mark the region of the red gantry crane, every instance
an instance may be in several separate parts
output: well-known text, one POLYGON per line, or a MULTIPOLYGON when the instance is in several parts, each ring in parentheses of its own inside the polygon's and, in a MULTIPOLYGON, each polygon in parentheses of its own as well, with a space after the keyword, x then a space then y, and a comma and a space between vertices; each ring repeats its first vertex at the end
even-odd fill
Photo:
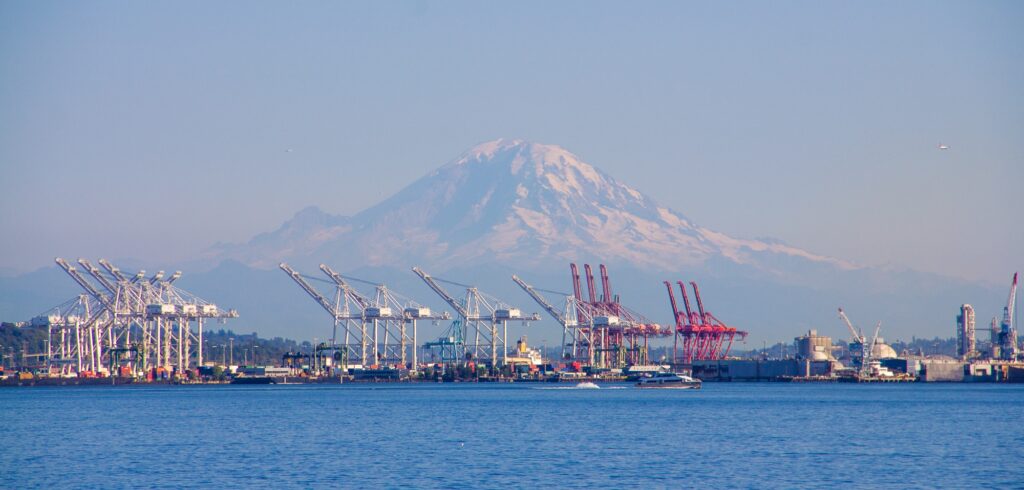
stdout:
POLYGON ((584 301, 581 297, 582 289, 578 267, 573 262, 570 266, 575 297, 580 299, 577 310, 578 320, 577 330, 581 339, 577 345, 584 345, 586 349, 586 359, 591 360, 597 367, 622 367, 629 364, 646 364, 649 338, 672 335, 671 329, 665 328, 651 321, 621 304, 618 297, 613 294, 607 269, 603 264, 599 265, 602 295, 598 297, 597 286, 590 264, 584 264, 584 272, 586 277, 588 298, 584 301))
POLYGON ((695 360, 721 359, 727 356, 736 337, 742 340, 748 333, 725 324, 704 308, 703 302, 696 282, 690 282, 697 304, 698 311, 693 311, 683 281, 677 281, 683 300, 685 311, 679 311, 671 283, 664 280, 676 324, 673 352, 674 361, 690 365, 695 360), (680 342, 682 346, 682 352, 680 357, 680 342))

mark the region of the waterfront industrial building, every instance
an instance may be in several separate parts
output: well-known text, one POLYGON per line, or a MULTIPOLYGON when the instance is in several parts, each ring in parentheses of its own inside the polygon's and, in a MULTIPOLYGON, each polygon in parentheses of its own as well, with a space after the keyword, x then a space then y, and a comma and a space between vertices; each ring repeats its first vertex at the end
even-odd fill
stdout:
POLYGON ((969 304, 963 304, 957 317, 957 355, 962 359, 967 359, 973 356, 976 352, 975 325, 975 315, 974 308, 969 304))

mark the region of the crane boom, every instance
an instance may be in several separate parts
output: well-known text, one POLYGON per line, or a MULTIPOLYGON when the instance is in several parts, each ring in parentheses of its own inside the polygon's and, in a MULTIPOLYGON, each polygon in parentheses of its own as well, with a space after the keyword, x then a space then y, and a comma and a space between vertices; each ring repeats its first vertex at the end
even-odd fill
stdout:
POLYGON ((564 327, 567 326, 567 319, 537 291, 530 285, 525 282, 516 275, 512 275, 512 280, 521 288, 550 315, 564 327))
POLYGON ((679 312, 674 294, 671 283, 668 281, 663 281, 667 289, 673 314, 674 320, 678 327, 682 327, 684 324, 681 317, 681 312, 679 312))
POLYGON ((136 274, 130 281, 130 283, 134 284, 138 283, 144 279, 145 275, 145 270, 141 270, 136 273, 136 274))
POLYGON ((1013 321, 1015 317, 1014 315, 1015 311, 1016 295, 1018 280, 1018 273, 1015 272, 1014 274, 1010 291, 1008 298, 1007 304, 1004 310, 1004 324, 1009 328, 1014 327, 1013 321))
POLYGON ((116 286, 111 283, 107 278, 103 276, 101 271, 87 260, 81 257, 77 262, 106 289, 111 293, 116 293, 116 286))
POLYGON ((573 292, 575 297, 582 300, 582 292, 580 282, 580 275, 577 267, 575 263, 571 263, 570 268, 572 277, 573 287, 573 292))
POLYGON ((175 271, 170 278, 165 281, 164 281, 166 285, 170 285, 177 280, 182 276, 182 271, 175 271))
POLYGON ((100 258, 98 262, 103 267, 113 276, 120 282, 128 282, 129 279, 115 266, 105 259, 100 258))
POLYGON ((863 352, 863 357, 864 361, 861 365, 866 365, 868 360, 869 361, 873 359, 874 349, 876 345, 881 325, 881 321, 879 321, 876 326, 874 333, 869 346, 863 352))
POLYGON ((339 286, 341 287, 346 294, 351 296, 354 299, 361 309, 365 309, 370 306, 370 300, 358 292, 347 283, 342 276, 325 264, 320 264, 319 268, 323 272, 339 286))
POLYGON ((595 286, 595 282, 591 267, 589 264, 585 264, 584 267, 587 283, 589 299, 590 303, 592 304, 597 303, 595 286))
MULTIPOLYGON (((574 296, 578 302, 582 302, 582 292, 579 271, 575 263, 570 263, 570 267, 572 278, 574 296)), ((577 321, 582 324, 584 321, 584 314, 582 309, 577 309, 577 321)))
POLYGON ((282 262, 279 267, 287 274, 308 294, 329 313, 337 320, 339 313, 336 307, 325 297, 321 294, 302 278, 300 274, 285 263, 282 262))
POLYGON ((78 272, 76 268, 63 259, 58 257, 55 261, 66 273, 88 293, 98 301, 109 311, 113 313, 115 309, 109 297, 97 289, 90 283, 78 272))
POLYGON ((610 278, 609 277, 606 266, 603 264, 599 265, 603 291, 603 296, 602 301, 610 303, 614 302, 611 290, 610 278))
POLYGON ((463 318, 468 319, 472 316, 462 304, 452 296, 429 275, 419 268, 414 266, 411 270, 418 276, 437 294, 447 303, 460 314, 463 318))
POLYGON ((699 312, 702 324, 706 324, 710 323, 709 319, 705 312, 700 294, 699 289, 696 282, 691 281, 690 283, 693 289, 699 312))
POLYGON ((691 325, 695 326, 703 323, 696 318, 696 313, 692 311, 691 306, 688 295, 686 290, 685 285, 682 281, 677 281, 677 283, 680 288, 682 298, 687 315, 687 322, 691 325))
POLYGON ((863 335, 857 331, 858 330, 854 327, 842 308, 838 308, 839 318, 843 320, 843 321, 850 331, 853 340, 859 342, 863 345, 865 340, 863 335))

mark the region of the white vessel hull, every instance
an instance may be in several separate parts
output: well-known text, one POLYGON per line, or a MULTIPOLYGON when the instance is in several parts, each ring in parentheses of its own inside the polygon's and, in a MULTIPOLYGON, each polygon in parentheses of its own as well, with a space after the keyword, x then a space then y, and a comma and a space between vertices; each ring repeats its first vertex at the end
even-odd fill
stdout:
POLYGON ((701 380, 684 375, 673 373, 660 372, 640 379, 636 386, 640 388, 673 389, 700 389, 702 384, 701 380))
POLYGON ((664 384, 646 383, 644 384, 637 384, 637 388, 650 389, 700 389, 702 384, 698 383, 686 383, 664 384))

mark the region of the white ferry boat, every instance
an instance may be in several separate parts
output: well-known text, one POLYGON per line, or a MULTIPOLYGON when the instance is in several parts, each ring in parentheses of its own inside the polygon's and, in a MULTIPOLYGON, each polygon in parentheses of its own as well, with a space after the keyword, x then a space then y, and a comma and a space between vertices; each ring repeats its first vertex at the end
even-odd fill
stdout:
POLYGON ((636 386, 640 388, 684 389, 701 389, 701 380, 686 375, 669 372, 657 372, 639 379, 636 386))

